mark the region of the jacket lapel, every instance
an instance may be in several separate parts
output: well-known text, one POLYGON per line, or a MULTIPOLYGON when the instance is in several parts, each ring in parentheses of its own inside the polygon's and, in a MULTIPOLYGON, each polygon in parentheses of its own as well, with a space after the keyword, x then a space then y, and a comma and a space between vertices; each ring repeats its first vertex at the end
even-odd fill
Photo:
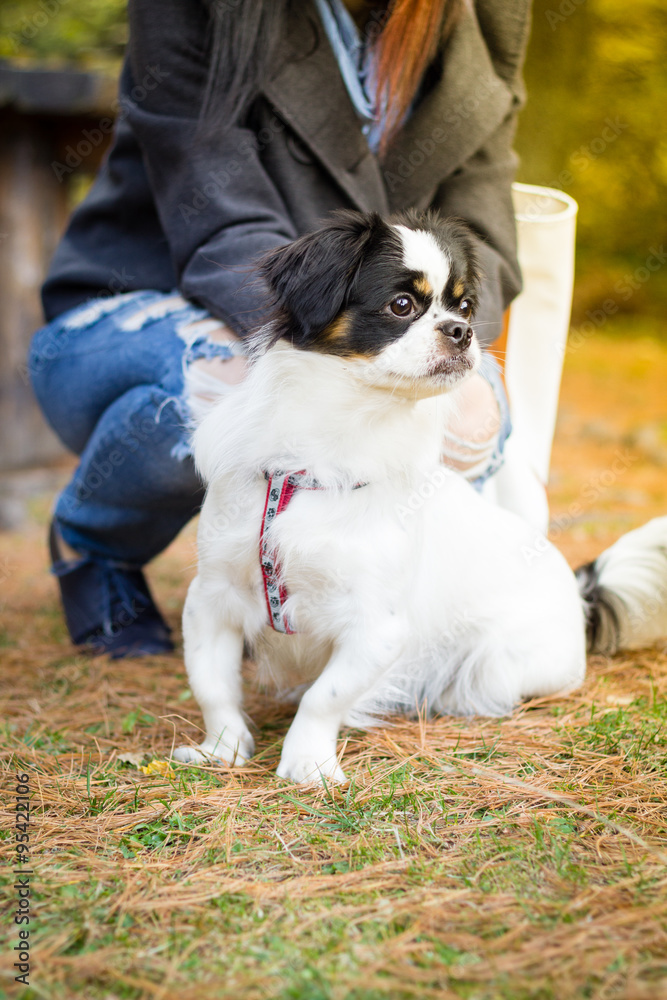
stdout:
POLYGON ((497 127, 513 106, 513 93, 507 84, 496 74, 471 3, 466 5, 444 53, 442 76, 411 116, 382 164, 371 153, 314 5, 306 0, 290 24, 289 38, 282 49, 278 73, 264 86, 264 92, 279 114, 316 156, 359 209, 384 213, 411 206, 423 208, 429 204, 439 184, 482 145, 486 137, 497 127))
POLYGON ((465 4, 461 17, 444 52, 441 79, 427 95, 400 133, 382 164, 382 173, 392 211, 411 206, 426 208, 440 183, 455 170, 482 145, 485 139, 502 121, 512 107, 513 95, 507 84, 497 76, 471 4, 465 4))
POLYGON ((304 1, 290 25, 289 38, 282 51, 279 72, 264 86, 264 92, 279 114, 321 162, 357 207, 365 211, 388 212, 388 204, 382 176, 375 156, 370 152, 358 118, 340 73, 337 62, 313 4, 304 1))

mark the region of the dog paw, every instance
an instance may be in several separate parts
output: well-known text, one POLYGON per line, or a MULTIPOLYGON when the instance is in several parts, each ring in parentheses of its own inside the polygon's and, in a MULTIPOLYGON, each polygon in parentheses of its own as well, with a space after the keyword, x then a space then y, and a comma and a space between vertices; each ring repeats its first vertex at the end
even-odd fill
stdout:
POLYGON ((184 763, 222 763, 234 766, 243 766, 254 753, 254 741, 249 733, 242 734, 234 738, 231 733, 226 733, 217 740, 207 738, 198 746, 183 745, 175 749, 172 755, 175 760, 184 763))
POLYGON ((280 777, 298 784, 324 786, 324 785, 345 783, 347 779, 335 756, 320 763, 316 762, 312 755, 287 756, 283 755, 276 773, 280 777))

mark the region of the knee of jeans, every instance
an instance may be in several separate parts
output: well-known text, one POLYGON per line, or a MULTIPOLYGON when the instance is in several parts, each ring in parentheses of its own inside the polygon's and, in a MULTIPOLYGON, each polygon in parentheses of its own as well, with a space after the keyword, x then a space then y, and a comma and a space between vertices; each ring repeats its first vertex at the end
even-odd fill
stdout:
POLYGON ((77 421, 72 419, 72 408, 68 402, 68 397, 59 384, 59 364, 62 354, 62 348, 59 339, 60 328, 57 320, 37 331, 32 338, 26 361, 26 374, 41 410, 47 422, 68 449, 79 454, 85 446, 88 431, 77 426, 77 421))
POLYGON ((57 359, 60 353, 57 336, 57 326, 53 323, 49 323, 34 334, 31 341, 27 357, 27 374, 36 393, 44 381, 44 377, 57 359))
POLYGON ((218 320, 210 317, 202 320, 189 321, 176 330, 186 345, 183 356, 184 393, 192 424, 196 427, 219 399, 230 391, 243 377, 245 362, 245 348, 243 343, 235 339, 225 325, 218 320))
POLYGON ((157 385, 139 385, 133 387, 116 399, 100 418, 85 454, 86 466, 100 476, 100 468, 94 468, 94 463, 102 463, 107 470, 113 469, 115 475, 129 479, 146 477, 167 499, 170 495, 179 496, 185 483, 188 490, 193 480, 191 438, 191 432, 182 399, 157 385))

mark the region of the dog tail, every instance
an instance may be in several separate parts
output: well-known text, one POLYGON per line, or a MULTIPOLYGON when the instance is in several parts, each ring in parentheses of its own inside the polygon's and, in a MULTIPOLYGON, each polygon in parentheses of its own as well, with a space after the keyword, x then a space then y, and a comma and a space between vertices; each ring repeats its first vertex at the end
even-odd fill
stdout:
POLYGON ((630 650, 649 646, 662 639, 667 639, 667 516, 652 520, 643 526, 624 535, 593 562, 578 568, 576 575, 586 612, 587 643, 589 652, 612 654, 619 650, 630 650))

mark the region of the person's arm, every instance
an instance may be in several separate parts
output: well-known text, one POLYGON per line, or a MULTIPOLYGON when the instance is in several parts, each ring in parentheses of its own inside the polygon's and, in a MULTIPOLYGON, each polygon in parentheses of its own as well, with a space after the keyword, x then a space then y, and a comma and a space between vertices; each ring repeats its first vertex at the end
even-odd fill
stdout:
POLYGON ((281 198, 258 158, 253 132, 236 122, 227 129, 206 133, 198 126, 207 77, 211 28, 206 8, 199 0, 129 0, 130 48, 121 83, 121 98, 125 114, 142 151, 160 221, 168 242, 181 292, 243 335, 261 323, 266 305, 265 289, 252 272, 252 263, 263 253, 297 237, 281 198))

